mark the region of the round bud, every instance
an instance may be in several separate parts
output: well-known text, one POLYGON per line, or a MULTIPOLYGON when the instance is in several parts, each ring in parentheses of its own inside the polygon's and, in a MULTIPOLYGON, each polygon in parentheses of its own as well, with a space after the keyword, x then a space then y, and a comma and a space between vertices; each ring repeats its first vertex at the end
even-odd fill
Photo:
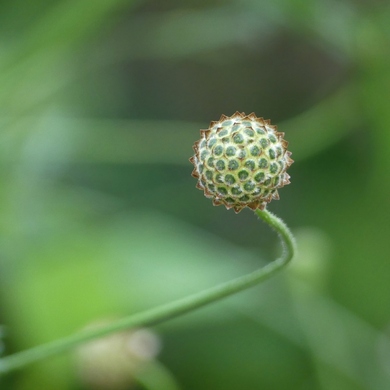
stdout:
POLYGON ((222 115, 219 121, 211 122, 209 129, 200 131, 201 139, 195 143, 193 147, 195 154, 190 160, 195 167, 191 175, 198 179, 197 188, 204 191, 205 196, 212 199, 214 205, 224 204, 227 209, 233 208, 237 214, 246 207, 253 209, 263 209, 273 199, 279 199, 278 189, 289 183, 290 176, 285 172, 292 163, 291 152, 287 151, 288 142, 283 139, 284 133, 277 132, 276 126, 271 126, 270 121, 257 117, 254 113, 247 115, 237 112, 230 117, 222 115))

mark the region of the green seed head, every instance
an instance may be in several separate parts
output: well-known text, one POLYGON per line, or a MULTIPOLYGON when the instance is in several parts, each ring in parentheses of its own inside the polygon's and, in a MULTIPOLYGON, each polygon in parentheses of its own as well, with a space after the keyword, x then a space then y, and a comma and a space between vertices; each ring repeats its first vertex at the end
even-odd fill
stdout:
POLYGON ((285 171, 294 161, 290 158, 291 152, 287 151, 288 143, 283 139, 284 133, 277 132, 276 127, 271 125, 269 120, 260 119, 253 113, 249 115, 237 112, 230 117, 222 115, 219 121, 211 122, 208 130, 201 130, 201 139, 195 143, 193 147, 195 154, 190 160, 195 167, 191 175, 198 179, 197 188, 203 190, 206 197, 213 199, 213 205, 219 205, 224 204, 227 209, 233 208, 237 214, 245 207, 253 209, 263 209, 273 199, 279 199, 278 189, 289 183, 290 176, 285 171))

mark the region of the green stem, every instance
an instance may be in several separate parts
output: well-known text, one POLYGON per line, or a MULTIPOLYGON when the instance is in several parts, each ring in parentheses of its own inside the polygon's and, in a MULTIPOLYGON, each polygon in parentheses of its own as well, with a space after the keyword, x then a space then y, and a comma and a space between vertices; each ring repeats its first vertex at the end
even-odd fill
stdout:
POLYGON ((125 329, 152 326, 189 312, 256 285, 286 266, 292 258, 295 252, 295 241, 289 229, 282 220, 266 210, 256 210, 255 214, 272 227, 280 236, 284 250, 280 257, 258 270, 228 282, 223 283, 217 286, 144 312, 127 317, 103 328, 83 331, 64 338, 11 355, 0 359, 0 376, 15 370, 20 369, 29 364, 69 350, 91 340, 125 329))

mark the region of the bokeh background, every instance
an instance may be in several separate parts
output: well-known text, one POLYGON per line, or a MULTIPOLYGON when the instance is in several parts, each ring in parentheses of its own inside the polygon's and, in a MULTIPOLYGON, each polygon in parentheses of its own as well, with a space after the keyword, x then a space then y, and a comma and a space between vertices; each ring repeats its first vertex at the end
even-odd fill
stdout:
POLYGON ((196 189, 189 158, 200 130, 223 114, 230 115, 237 110, 269 118, 286 134, 295 162, 291 168, 292 184, 280 190, 281 199, 268 207, 284 219, 296 234, 300 253, 289 269, 258 287, 142 333, 130 354, 119 347, 135 343, 113 341, 77 355, 69 353, 34 365, 1 379, 1 389, 64 389, 233 390, 240 389, 381 390, 390 388, 390 94, 390 3, 383 0, 275 0, 185 0, 92 0, 1 0, 0 7, 0 294, 1 354, 6 355, 64 336, 85 327, 155 306, 251 271, 276 256, 279 250, 276 236, 247 209, 239 214, 214 206, 196 189))

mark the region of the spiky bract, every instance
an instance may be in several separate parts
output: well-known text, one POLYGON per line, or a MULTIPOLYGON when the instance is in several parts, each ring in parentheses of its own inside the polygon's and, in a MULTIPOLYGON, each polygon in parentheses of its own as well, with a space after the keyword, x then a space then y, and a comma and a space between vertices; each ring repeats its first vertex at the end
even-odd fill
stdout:
POLYGON ((279 199, 278 189, 289 183, 290 176, 285 172, 293 161, 290 157, 291 152, 287 151, 288 142, 283 139, 284 133, 277 132, 276 126, 272 126, 269 121, 258 117, 253 113, 246 115, 237 111, 230 117, 222 115, 219 121, 212 121, 208 130, 201 130, 201 139, 195 143, 193 147, 195 154, 190 160, 195 167, 191 175, 198 179, 197 188, 203 190, 206 197, 213 199, 213 205, 219 205, 224 204, 227 209, 233 208, 237 214, 245 207, 253 209, 264 209, 267 203, 274 199, 279 199))

